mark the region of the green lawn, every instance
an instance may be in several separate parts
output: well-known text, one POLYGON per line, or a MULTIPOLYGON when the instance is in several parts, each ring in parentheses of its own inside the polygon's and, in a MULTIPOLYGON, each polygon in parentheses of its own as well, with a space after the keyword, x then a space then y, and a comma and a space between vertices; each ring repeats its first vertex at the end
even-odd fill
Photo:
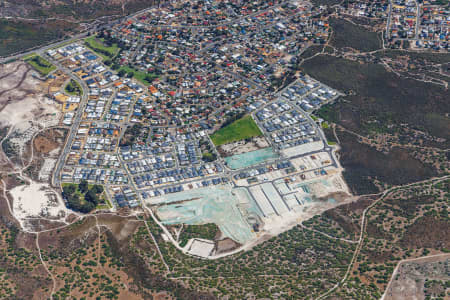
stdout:
POLYGON ((262 135, 261 131, 253 119, 250 115, 249 115, 235 121, 229 125, 217 131, 211 135, 211 139, 216 147, 225 144, 253 137, 262 135))
POLYGON ((95 38, 97 37, 95 36, 91 36, 85 39, 85 45, 91 49, 105 60, 111 59, 113 57, 117 54, 119 50, 118 46, 115 43, 111 46, 106 46, 106 45, 102 43, 102 39, 95 38))
POLYGON ((100 198, 102 203, 97 205, 96 209, 100 210, 101 209, 109 209, 113 208, 113 207, 109 200, 106 196, 105 192, 103 192, 100 196, 100 198))
POLYGON ((56 69, 56 67, 48 61, 40 56, 35 54, 27 56, 23 59, 42 75, 45 76, 49 74, 52 71, 56 69))
POLYGON ((136 70, 127 66, 122 66, 116 71, 119 72, 122 70, 126 72, 127 74, 131 72, 133 72, 133 78, 134 78, 143 84, 147 86, 151 84, 151 81, 148 81, 146 80, 147 76, 154 78, 158 77, 157 75, 143 71, 136 70))

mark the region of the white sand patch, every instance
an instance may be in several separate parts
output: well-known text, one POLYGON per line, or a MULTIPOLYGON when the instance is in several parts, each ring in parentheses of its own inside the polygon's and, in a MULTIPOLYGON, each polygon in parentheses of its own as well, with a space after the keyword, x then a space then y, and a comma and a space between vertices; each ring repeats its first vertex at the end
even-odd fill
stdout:
POLYGON ((27 71, 29 67, 24 62, 16 62, 0 67, 0 74, 9 74, 0 79, 0 89, 3 93, 0 97, 0 126, 11 126, 15 127, 20 131, 25 131, 28 125, 24 122, 32 120, 41 123, 42 126, 47 126, 56 125, 59 120, 60 113, 55 102, 47 98, 41 81, 33 77, 33 71, 27 71))
POLYGON ((317 142, 312 142, 288 148, 281 150, 282 156, 287 157, 298 156, 303 154, 320 150, 324 148, 324 143, 321 141, 315 141, 317 142))
POLYGON ((11 125, 19 129, 23 126, 27 127, 27 123, 23 123, 26 121, 33 120, 39 121, 42 118, 43 123, 51 126, 55 125, 55 120, 59 120, 60 113, 54 104, 44 97, 39 95, 35 97, 27 97, 22 100, 8 104, 0 113, 0 119, 1 125, 6 126, 11 125))
POLYGON ((21 223, 23 226, 25 218, 36 217, 42 217, 52 219, 64 219, 68 212, 62 200, 58 194, 46 184, 34 183, 34 182, 29 185, 24 185, 16 187, 10 191, 13 198, 13 212, 15 216, 21 223))
POLYGON ((207 240, 194 238, 190 244, 190 247, 188 251, 189 254, 206 258, 210 256, 214 248, 214 242, 207 240))
MULTIPOLYGON (((275 236, 310 218, 336 206, 353 201, 354 199, 351 194, 341 175, 341 170, 334 168, 330 170, 328 175, 304 181, 294 182, 285 185, 285 190, 292 197, 296 195, 298 199, 302 199, 302 205, 296 207, 292 210, 284 213, 280 216, 275 214, 271 214, 267 217, 263 218, 264 225, 261 231, 275 236), (339 193, 342 195, 331 202, 327 201, 316 201, 304 202, 304 196, 320 198, 326 198, 339 193), (300 186, 307 185, 310 190, 307 194, 300 186)), ((279 189, 282 187, 283 181, 278 181, 275 186, 279 189)), ((256 199, 259 196, 254 194, 256 199)), ((282 190, 281 195, 285 194, 282 190)), ((282 196, 286 198, 288 196, 282 196)), ((272 201, 275 199, 269 199, 272 201)), ((252 187, 251 192, 253 193, 252 187)))
POLYGON ((52 171, 56 164, 57 160, 58 159, 52 158, 46 158, 39 172, 39 176, 38 177, 40 181, 47 181, 52 173, 52 171))
POLYGON ((262 228, 262 232, 270 234, 272 236, 276 236, 292 228, 298 224, 326 211, 327 210, 346 203, 350 203, 356 199, 349 194, 343 201, 334 203, 324 202, 312 202, 308 203, 298 208, 300 209, 290 211, 280 216, 275 215, 268 218, 264 218, 264 227, 262 228))
POLYGON ((235 155, 249 152, 265 148, 270 146, 266 139, 267 138, 260 136, 262 137, 256 137, 252 138, 249 142, 243 141, 239 141, 226 144, 222 145, 219 147, 221 150, 229 155, 235 155))

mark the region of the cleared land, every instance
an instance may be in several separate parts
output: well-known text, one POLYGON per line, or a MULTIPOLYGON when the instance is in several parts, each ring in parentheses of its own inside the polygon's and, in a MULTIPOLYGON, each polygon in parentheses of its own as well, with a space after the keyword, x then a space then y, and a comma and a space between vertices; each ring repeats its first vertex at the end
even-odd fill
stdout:
POLYGON ((212 135, 211 134, 211 139, 216 147, 221 145, 262 135, 262 132, 254 121, 251 116, 247 116, 235 121, 229 125, 219 130, 212 135))
POLYGON ((50 62, 38 55, 32 55, 25 58, 25 61, 28 63, 36 70, 42 75, 45 76, 49 74, 51 72, 56 69, 56 67, 50 63, 50 62))
POLYGON ((392 283, 386 292, 386 300, 417 299, 446 299, 449 295, 450 274, 448 272, 448 267, 450 264, 450 254, 444 254, 439 256, 420 258, 400 263, 397 274, 393 274, 393 279, 392 283))

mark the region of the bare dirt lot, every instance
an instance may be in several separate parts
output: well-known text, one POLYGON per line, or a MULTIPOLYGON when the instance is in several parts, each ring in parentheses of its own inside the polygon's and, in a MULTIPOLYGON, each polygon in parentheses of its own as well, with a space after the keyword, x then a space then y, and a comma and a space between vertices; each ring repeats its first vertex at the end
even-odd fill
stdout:
MULTIPOLYGON (((404 299, 421 300, 426 298, 427 296, 432 297, 441 296, 446 294, 445 282, 450 280, 449 270, 450 260, 450 253, 449 255, 420 259, 414 261, 401 263, 395 276, 386 294, 385 300, 397 300, 404 299)), ((445 295, 443 299, 448 299, 445 295)))
POLYGON ((32 70, 28 64, 20 61, 4 65, 0 65, 0 103, 0 129, 2 136, 1 149, 3 153, 0 156, 2 161, 6 161, 22 167, 30 158, 31 147, 30 142, 34 135, 41 129, 58 124, 60 113, 53 100, 48 99, 45 94, 46 84, 36 77, 36 72, 32 70))
POLYGON ((44 93, 40 80, 31 75, 35 73, 30 66, 23 62, 15 62, 13 63, 0 66, 1 73, 0 80, 0 126, 3 127, 8 125, 16 126, 25 121, 36 120, 47 114, 52 114, 58 112, 55 107, 45 100, 44 93))
POLYGON ((34 146, 36 151, 43 153, 48 153, 57 148, 58 146, 57 142, 53 140, 48 137, 42 135, 38 135, 34 140, 34 146))

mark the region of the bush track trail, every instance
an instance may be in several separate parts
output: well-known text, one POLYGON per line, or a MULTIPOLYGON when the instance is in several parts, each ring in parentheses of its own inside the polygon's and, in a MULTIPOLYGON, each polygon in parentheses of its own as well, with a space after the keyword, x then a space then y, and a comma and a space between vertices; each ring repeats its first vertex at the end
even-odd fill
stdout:
POLYGON ((352 259, 343 278, 334 286, 329 290, 316 298, 317 300, 324 299, 328 296, 339 287, 346 281, 349 274, 352 269, 355 262, 363 245, 362 241, 364 237, 367 221, 366 216, 369 210, 380 202, 381 202, 392 192, 408 188, 409 187, 420 184, 427 183, 435 184, 450 178, 450 174, 445 176, 432 178, 425 180, 404 185, 392 187, 384 191, 378 199, 376 200, 363 211, 361 222, 361 228, 360 235, 357 246, 352 259))
POLYGON ((50 299, 52 300, 56 289, 56 281, 53 275, 50 271, 43 259, 42 256, 41 250, 39 244, 39 232, 37 232, 36 235, 36 247, 38 251, 40 260, 42 264, 51 278, 52 280, 52 287, 50 295, 50 299))

